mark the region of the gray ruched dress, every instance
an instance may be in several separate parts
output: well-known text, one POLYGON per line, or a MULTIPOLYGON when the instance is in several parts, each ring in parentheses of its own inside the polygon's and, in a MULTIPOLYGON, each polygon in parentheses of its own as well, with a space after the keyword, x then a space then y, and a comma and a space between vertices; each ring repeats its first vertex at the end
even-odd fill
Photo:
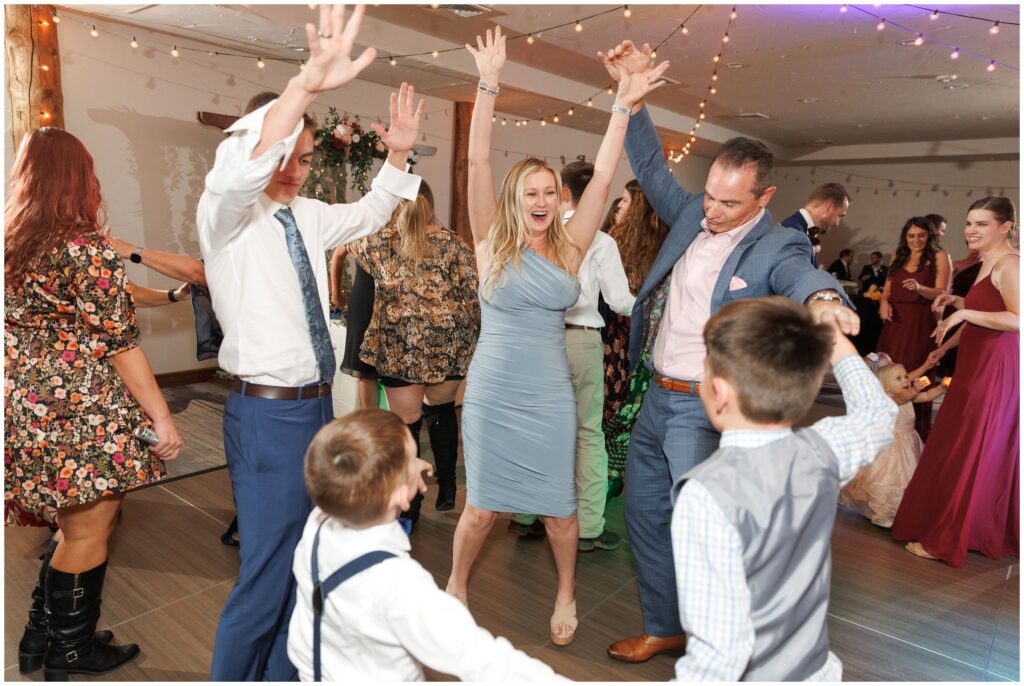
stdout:
POLYGON ((576 303, 579 295, 578 281, 528 247, 522 255, 521 270, 506 266, 505 284, 495 290, 489 301, 481 299, 482 323, 476 350, 469 368, 463 407, 462 432, 467 480, 467 501, 475 507, 492 512, 532 513, 563 518, 576 512, 575 459, 577 412, 565 348, 564 311, 576 303))

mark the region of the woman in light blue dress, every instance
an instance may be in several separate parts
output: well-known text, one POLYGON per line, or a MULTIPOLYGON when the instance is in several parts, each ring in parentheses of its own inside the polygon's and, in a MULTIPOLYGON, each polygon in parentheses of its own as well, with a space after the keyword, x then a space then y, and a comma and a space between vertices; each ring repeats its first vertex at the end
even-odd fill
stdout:
POLYGON ((568 226, 562 222, 560 175, 547 163, 532 157, 518 162, 509 172, 496 199, 490 161, 491 125, 501 68, 506 59, 505 38, 499 28, 468 48, 476 60, 481 79, 471 125, 469 149, 468 210, 481 286, 482 324, 477 348, 467 375, 462 431, 467 478, 467 504, 456 529, 448 591, 467 604, 468 575, 498 512, 526 512, 543 514, 558 574, 555 608, 550 625, 551 641, 562 646, 572 641, 577 625, 574 591, 574 573, 578 534, 574 473, 577 414, 565 347, 564 312, 578 301, 579 285, 575 275, 601 223, 609 188, 623 149, 629 109, 658 84, 652 85, 668 66, 666 62, 642 74, 621 76, 615 107, 595 162, 594 174, 568 226))

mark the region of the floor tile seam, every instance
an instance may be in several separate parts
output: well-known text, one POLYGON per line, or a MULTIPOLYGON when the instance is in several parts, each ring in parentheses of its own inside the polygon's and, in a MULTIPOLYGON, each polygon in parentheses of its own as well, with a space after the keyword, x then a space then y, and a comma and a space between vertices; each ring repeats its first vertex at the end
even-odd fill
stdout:
POLYGON ((1006 588, 1009 583, 1012 576, 1013 564, 1007 567, 1007 575, 1003 582, 1000 594, 1000 602, 996 612, 992 634, 986 658, 985 667, 985 674, 989 673, 989 668, 997 634, 999 629, 999 622, 1002 611, 1005 605, 1005 600, 1006 588))
POLYGON ((984 667, 970 663, 925 646, 920 645, 911 641, 892 635, 880 630, 828 612, 828 616, 891 639, 964 665, 983 672, 983 674, 987 671, 984 667))
POLYGON ((204 588, 200 589, 162 605, 130 618, 128 618, 108 627, 110 630, 124 625, 144 617, 200 595, 216 588, 226 583, 234 583, 239 576, 235 575, 226 579, 214 583, 204 588))
POLYGON ((160 486, 160 488, 169 494, 177 498, 183 502, 196 509, 204 515, 217 522, 222 526, 226 527, 228 524, 213 516, 203 508, 195 504, 176 493, 170 490, 165 486, 160 486))

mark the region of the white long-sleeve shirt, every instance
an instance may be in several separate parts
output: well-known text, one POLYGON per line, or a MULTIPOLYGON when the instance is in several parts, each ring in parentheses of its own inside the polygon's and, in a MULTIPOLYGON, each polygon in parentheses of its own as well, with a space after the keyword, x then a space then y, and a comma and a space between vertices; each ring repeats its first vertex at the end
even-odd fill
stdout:
MULTIPOLYGON (((614 312, 626 316, 631 315, 635 299, 629 289, 628 281, 617 245, 611 237, 600 231, 596 235, 578 270, 577 277, 580 283, 580 295, 576 303, 565 312, 565 323, 596 328, 604 327, 605 323, 597 308, 599 296, 603 294, 605 301, 614 312)), ((566 221, 572 216, 573 212, 568 210, 562 220, 566 221)))
MULTIPOLYGON (((317 362, 311 346, 300 285, 288 251, 283 225, 273 216, 283 205, 272 200, 263 192, 279 165, 288 161, 302 130, 301 120, 289 136, 273 144, 261 157, 252 160, 252 154, 260 138, 265 115, 274 103, 269 104, 241 118, 226 130, 232 134, 219 145, 196 212, 201 251, 213 304, 225 336, 218 355, 221 368, 249 382, 290 387, 304 385, 318 380, 317 362)), ((329 322, 326 250, 369 234, 383 226, 401 198, 415 199, 421 179, 384 163, 374 181, 372 190, 357 202, 332 205, 298 196, 290 205, 312 265, 325 318, 329 322)))
MULTIPOLYGON (((751 614, 751 598, 746 579, 740 535, 706 488, 695 478, 687 481, 681 489, 672 514, 671 531, 681 623, 688 636, 686 655, 675 662, 676 679, 683 681, 738 681, 745 671, 753 653, 755 638, 751 614)), ((897 407, 886 395, 875 377, 859 357, 852 355, 838 361, 832 369, 842 390, 847 409, 846 416, 824 418, 812 425, 837 456, 841 484, 848 482, 862 466, 871 462, 892 440, 897 407)), ((759 447, 792 434, 791 429, 726 431, 721 436, 720 447, 759 447)), ((842 681, 842 662, 830 651, 825 664, 808 681, 842 681)))
POLYGON ((355 530, 315 508, 309 516, 295 554, 293 570, 297 583, 297 597, 288 632, 288 655, 303 681, 313 680, 312 639, 313 626, 311 556, 316 529, 324 519, 318 552, 319 576, 321 582, 342 566, 368 552, 382 550, 396 555, 344 581, 327 596, 321 624, 321 665, 323 681, 343 683, 424 681, 423 665, 466 681, 565 681, 547 665, 514 648, 505 638, 495 637, 477 625, 467 609, 458 600, 439 589, 430 573, 409 556, 410 541, 397 522, 355 530))

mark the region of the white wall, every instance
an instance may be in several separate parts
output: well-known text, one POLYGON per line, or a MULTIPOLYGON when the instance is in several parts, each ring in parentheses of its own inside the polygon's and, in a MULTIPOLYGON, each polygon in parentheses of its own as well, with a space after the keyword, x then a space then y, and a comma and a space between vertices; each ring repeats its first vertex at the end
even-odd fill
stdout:
MULTIPOLYGON (((197 111, 240 114, 250 96, 262 90, 281 90, 295 68, 268 60, 265 69, 257 69, 252 60, 183 52, 177 60, 165 51, 129 47, 127 43, 103 33, 95 40, 78 21, 63 21, 58 27, 61 52, 65 119, 68 131, 81 138, 94 157, 114 233, 131 242, 154 249, 199 256, 194 213, 221 132, 197 123, 197 111)), ((144 347, 157 374, 216 365, 214 361, 196 362, 193 318, 187 304, 139 312, 144 347)), ((600 136, 553 125, 518 129, 511 125, 495 128, 494 147, 545 156, 558 168, 562 154, 570 161, 579 153, 592 159, 600 145, 600 136)), ((427 120, 421 125, 421 142, 438 147, 438 155, 422 158, 415 171, 431 183, 442 221, 449 216, 452 119, 453 107, 450 101, 426 97, 427 120)), ((389 88, 359 80, 336 94, 322 98, 312 110, 322 116, 332 104, 340 110, 372 117, 387 115, 389 88)), ((702 188, 708 162, 692 157, 674 168, 689 188, 702 188)), ((168 289, 174 282, 139 265, 127 265, 129 277, 141 285, 168 289)), ((494 152, 495 176, 498 182, 521 155, 494 152)), ((171 42, 166 35, 133 29, 141 45, 171 42)), ((623 157, 612 190, 613 198, 632 176, 623 157)), ((5 176, 9 171, 14 152, 8 144, 5 156, 5 176)), ((88 20, 65 9, 68 19, 88 20)), ((111 25, 121 34, 128 29, 111 25)))
POLYGON ((843 183, 851 194, 851 207, 843 224, 823 237, 819 263, 827 265, 836 259, 840 250, 849 247, 855 251, 854 266, 857 272, 866 264, 871 251, 878 250, 888 257, 896 248, 902 226, 909 217, 936 213, 947 217, 948 225, 944 246, 956 260, 966 255, 962 229, 967 207, 990 187, 997 193, 1002 187, 1019 209, 1019 161, 954 161, 827 164, 828 171, 818 168, 811 174, 811 167, 779 165, 776 169, 777 192, 768 207, 777 221, 783 219, 802 207, 808 194, 815 186, 832 181, 843 183), (972 197, 966 197, 967 189, 951 190, 945 196, 941 189, 946 186, 974 186, 972 197), (888 188, 887 179, 894 179, 895 188, 888 188), (938 185, 940 190, 932 193, 930 185, 938 185), (923 185, 913 185, 900 182, 913 181, 923 185), (881 188, 878 193, 866 187, 881 188), (920 196, 916 196, 916 189, 921 189, 920 196))

